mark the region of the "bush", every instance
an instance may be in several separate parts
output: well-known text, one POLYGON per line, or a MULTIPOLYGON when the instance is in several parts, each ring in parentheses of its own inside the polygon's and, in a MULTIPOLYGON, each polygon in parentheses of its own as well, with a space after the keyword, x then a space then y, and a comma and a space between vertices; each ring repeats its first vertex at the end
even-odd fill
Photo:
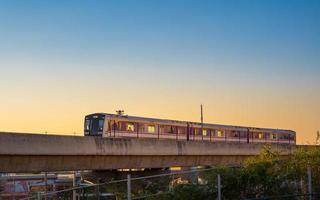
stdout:
POLYGON ((172 194, 171 199, 176 200, 186 200, 184 199, 193 200, 197 200, 201 199, 204 200, 208 199, 212 199, 210 194, 212 194, 206 185, 190 184, 182 184, 175 187, 172 194))

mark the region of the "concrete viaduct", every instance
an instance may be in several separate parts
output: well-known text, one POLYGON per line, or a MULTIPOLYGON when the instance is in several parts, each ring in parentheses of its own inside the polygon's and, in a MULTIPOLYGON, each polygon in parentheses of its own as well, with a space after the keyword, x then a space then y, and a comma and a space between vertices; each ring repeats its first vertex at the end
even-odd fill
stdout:
MULTIPOLYGON (((193 141, 181 141, 169 140, 122 138, 108 138, 50 135, 28 134, 0 132, 0 172, 35 172, 56 171, 79 170, 95 170, 141 168, 162 168, 176 166, 182 166, 182 167, 195 166, 234 165, 239 164, 246 158, 259 155, 260 151, 264 144, 251 144, 232 142, 227 143, 223 142, 193 141)), ((278 144, 271 147, 281 152, 284 156, 289 154, 297 147, 294 145, 284 145, 278 144)))

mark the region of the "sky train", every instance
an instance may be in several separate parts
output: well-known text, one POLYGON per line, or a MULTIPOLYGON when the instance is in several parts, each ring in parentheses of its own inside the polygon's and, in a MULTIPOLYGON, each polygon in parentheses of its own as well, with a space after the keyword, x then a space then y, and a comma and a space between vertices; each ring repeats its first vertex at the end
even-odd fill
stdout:
POLYGON ((114 137, 139 138, 145 138, 168 139, 193 141, 194 140, 213 141, 237 142, 246 143, 277 143, 296 144, 296 134, 293 130, 288 130, 264 128, 224 125, 204 123, 172 120, 140 117, 120 114, 95 113, 85 116, 84 124, 84 135, 87 136, 114 137))

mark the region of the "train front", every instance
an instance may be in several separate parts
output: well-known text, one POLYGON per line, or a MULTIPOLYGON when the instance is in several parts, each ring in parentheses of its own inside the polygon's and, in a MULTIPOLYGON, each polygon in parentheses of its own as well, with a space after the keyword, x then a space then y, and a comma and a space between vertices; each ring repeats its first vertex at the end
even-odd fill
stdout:
POLYGON ((101 136, 103 135, 105 118, 105 114, 101 114, 97 113, 96 114, 92 114, 85 116, 84 125, 84 135, 87 136, 101 136))

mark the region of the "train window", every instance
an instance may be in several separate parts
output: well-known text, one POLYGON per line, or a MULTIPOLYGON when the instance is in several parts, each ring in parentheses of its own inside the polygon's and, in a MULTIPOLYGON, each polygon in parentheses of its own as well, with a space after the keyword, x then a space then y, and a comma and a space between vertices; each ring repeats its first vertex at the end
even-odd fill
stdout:
POLYGON ((155 126, 153 125, 148 125, 148 132, 151 133, 155 133, 155 126))
POLYGON ((284 134, 283 138, 284 136, 284 139, 288 140, 289 139, 289 135, 288 134, 284 134))
POLYGON ((98 123, 99 126, 99 130, 103 130, 104 122, 103 118, 102 120, 101 118, 98 123))
POLYGON ((188 132, 186 127, 179 128, 180 131, 179 134, 187 134, 187 132, 188 132))
POLYGON ((259 133, 258 136, 259 139, 263 139, 263 133, 259 133))
POLYGON ((270 139, 274 140, 277 139, 277 138, 275 133, 270 133, 270 139))
POLYGON ((203 134, 203 136, 207 136, 207 130, 204 129, 202 132, 203 134))
POLYGON ((194 129, 194 135, 198 135, 198 131, 199 133, 198 129, 194 129))
POLYGON ((128 123, 124 122, 120 122, 118 123, 119 129, 119 130, 124 131, 128 130, 127 129, 127 125, 126 124, 128 123))
POLYGON ((163 132, 166 133, 173 133, 173 129, 172 126, 168 126, 167 125, 163 126, 163 132))
POLYGON ((134 124, 132 123, 127 123, 126 126, 126 130, 129 131, 134 131, 134 124))
POLYGON ((237 131, 232 131, 231 133, 232 137, 239 137, 239 132, 237 131))
POLYGON ((224 132, 220 130, 217 130, 216 132, 218 137, 224 137, 224 132))
POLYGON ((91 120, 87 119, 86 121, 85 119, 85 129, 86 131, 90 130, 90 124, 91 120))
POLYGON ((295 136, 293 134, 289 134, 289 139, 291 140, 295 140, 295 136))

